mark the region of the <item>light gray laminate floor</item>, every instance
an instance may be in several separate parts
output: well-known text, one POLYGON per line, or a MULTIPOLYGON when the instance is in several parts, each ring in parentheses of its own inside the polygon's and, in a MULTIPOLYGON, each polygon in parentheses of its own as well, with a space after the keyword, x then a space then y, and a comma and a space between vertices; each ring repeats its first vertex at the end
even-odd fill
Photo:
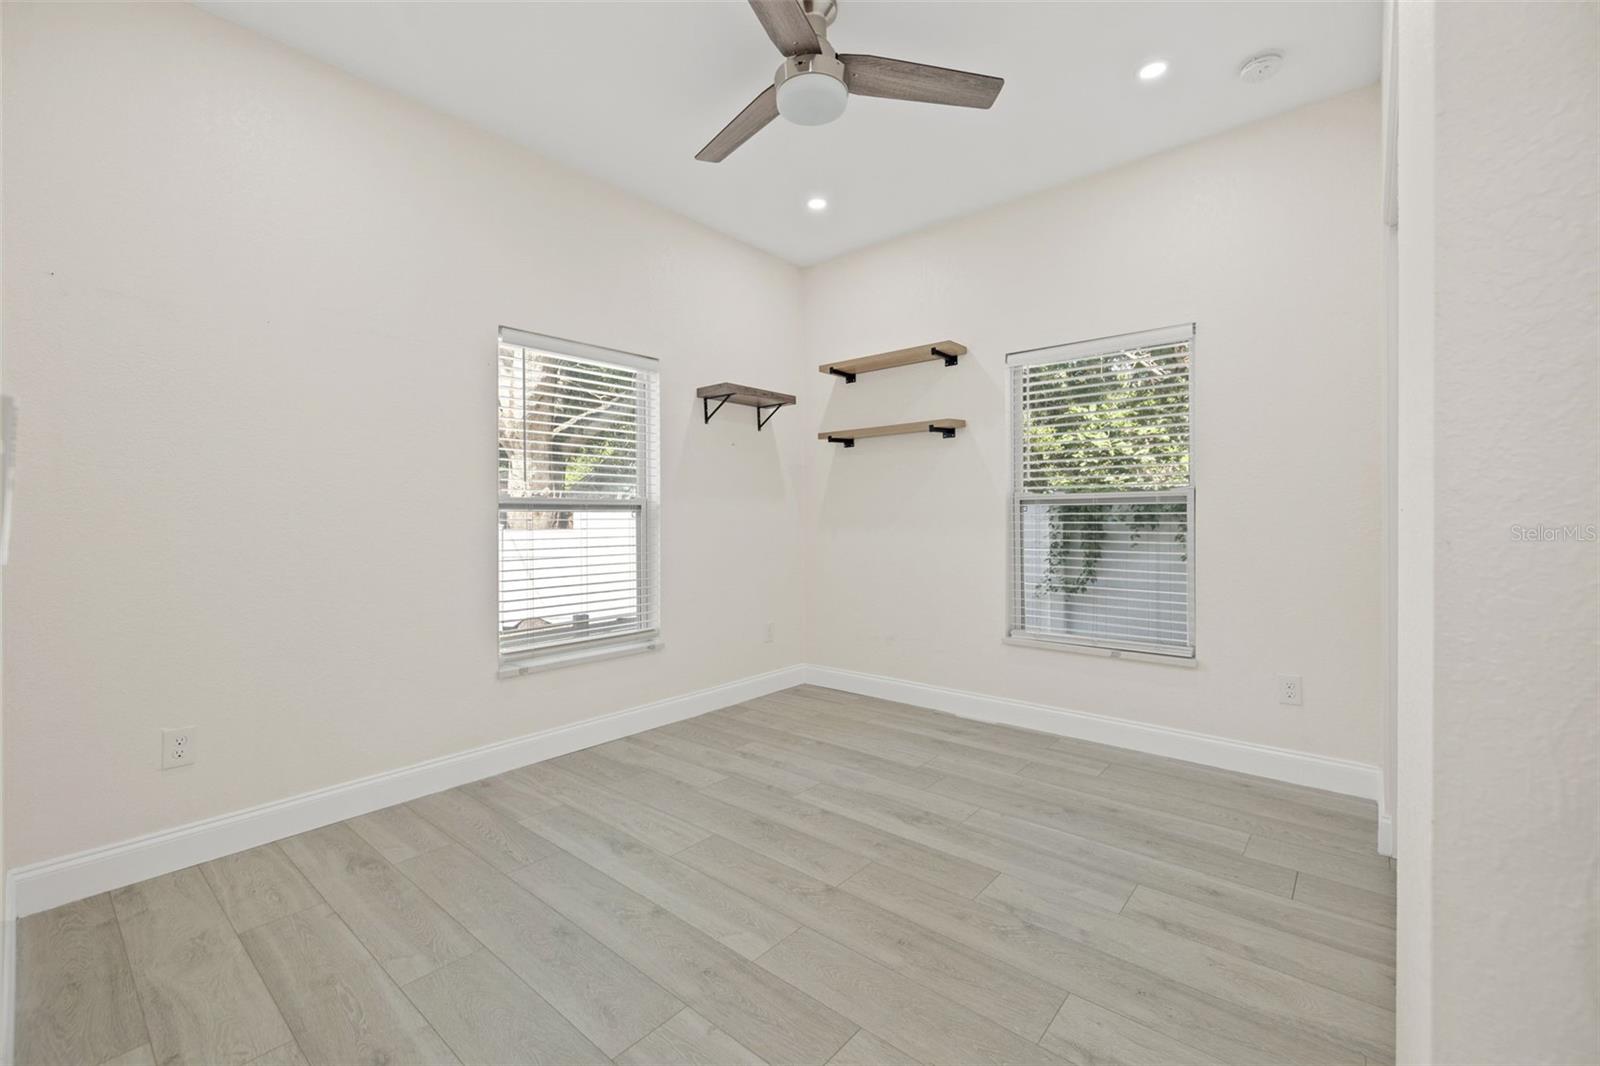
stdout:
POLYGON ((24 918, 19 924, 19 1063, 629 1063, 1372 1063, 1392 1061, 1394 972, 1393 864, 1375 854, 1373 804, 1133 752, 982 723, 816 687, 800 687, 24 918))

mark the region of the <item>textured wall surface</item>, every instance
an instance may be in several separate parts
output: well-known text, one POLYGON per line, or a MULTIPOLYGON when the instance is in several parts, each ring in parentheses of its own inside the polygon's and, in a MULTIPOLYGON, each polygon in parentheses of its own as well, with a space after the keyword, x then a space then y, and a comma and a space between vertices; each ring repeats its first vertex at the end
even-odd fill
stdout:
POLYGON ((874 374, 844 386, 811 371, 803 411, 817 429, 961 416, 971 427, 949 442, 905 436, 820 453, 812 467, 807 502, 816 532, 809 587, 814 662, 1377 764, 1382 693, 1383 227, 1379 211, 1379 95, 1375 87, 1334 98, 806 271, 806 343, 812 364, 946 337, 972 348, 958 367, 923 366, 874 374), (1197 322, 1193 378, 1197 663, 1190 668, 1007 645, 1006 546, 1010 465, 1005 353, 1164 326, 1197 322), (1306 705, 1287 708, 1276 701, 1275 674, 1302 674, 1306 705))
POLYGON ((50 858, 803 661, 798 583, 800 422, 784 411, 760 434, 743 407, 702 426, 695 387, 728 378, 792 392, 797 384, 799 284, 795 268, 331 69, 190 6, 4 4, 4 385, 23 405, 23 495, 5 580, 7 783, 10 864, 50 858), (495 329, 502 324, 656 356, 662 365, 664 651, 503 680, 495 676, 495 329), (198 763, 182 771, 158 771, 159 728, 198 725, 198 763))
MULTIPOLYGON (((1414 857, 1407 825, 1427 812, 1406 808, 1401 840, 1402 1011, 1428 1007, 1430 1017, 1403 1022, 1400 1059, 1461 1063, 1593 1062, 1600 1053, 1597 999, 1600 842, 1600 548, 1593 533, 1600 518, 1600 190, 1599 7, 1592 3, 1440 4, 1434 11, 1433 145, 1434 304, 1401 308, 1433 317, 1434 672, 1431 732, 1431 846, 1414 857), (1427 989, 1406 988, 1426 975, 1408 966, 1407 939, 1430 952, 1427 989), (1430 920, 1427 936, 1411 937, 1405 925, 1430 920), (1426 910, 1413 909, 1418 892, 1429 896, 1426 910)), ((1411 224, 1413 208, 1401 200, 1401 230, 1411 224)), ((1402 760, 1402 775, 1422 768, 1402 760)))
MULTIPOLYGON (((4 817, 5 807, 3 730, 0 730, 0 915, 6 914, 6 890, 5 873, 7 869, 4 847, 4 817)), ((0 922, 0 952, 13 953, 10 941, 15 932, 15 921, 0 922)), ((0 203, 4 202, 3 163, 4 127, 3 108, 0 108, 0 203)), ((3 20, 0 20, 0 85, 4 75, 3 20)), ((0 712, 3 712, 4 699, 3 654, 0 654, 0 712)), ((0 976, 0 996, 7 997, 6 1002, 14 1001, 13 990, 5 986, 4 979, 0 976)), ((3 605, 4 597, 3 582, 0 582, 0 625, 3 625, 3 605)), ((4 382, 3 357, 3 344, 0 344, 0 382, 4 382)), ((0 248, 0 280, 4 274, 3 248, 0 248)), ((4 714, 0 713, 0 723, 4 714)))
POLYGON ((1597 169, 1600 165, 1599 9, 1594 3, 1444 5, 1437 12, 1436 126, 1436 636, 1434 866, 1436 1053, 1438 1062, 1582 1062, 1600 1053, 1597 1023, 1596 878, 1600 863, 1600 691, 1596 524, 1600 519, 1600 350, 1597 169), (1518 540, 1516 527, 1556 527, 1559 540, 1518 540))

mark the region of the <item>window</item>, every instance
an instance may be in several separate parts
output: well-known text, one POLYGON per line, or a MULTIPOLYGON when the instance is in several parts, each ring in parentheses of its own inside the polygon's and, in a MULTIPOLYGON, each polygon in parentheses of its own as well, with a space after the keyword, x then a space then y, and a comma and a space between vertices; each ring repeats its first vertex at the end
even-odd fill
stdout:
POLYGON ((1008 355, 1013 409, 1013 488, 1011 504, 1010 636, 1015 639, 1193 658, 1193 486, 1190 475, 1190 382, 1194 329, 1184 326, 1008 355))
POLYGON ((498 636, 501 666, 514 670, 536 661, 559 661, 655 645, 659 630, 658 529, 658 375, 652 359, 502 328, 498 356, 499 601, 498 636))

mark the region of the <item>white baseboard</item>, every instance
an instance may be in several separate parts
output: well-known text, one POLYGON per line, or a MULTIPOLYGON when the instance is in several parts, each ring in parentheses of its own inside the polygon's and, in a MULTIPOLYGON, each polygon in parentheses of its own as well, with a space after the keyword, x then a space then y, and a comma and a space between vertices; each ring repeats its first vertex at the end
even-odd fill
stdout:
MULTIPOLYGON (((721 708, 805 682, 929 708, 980 721, 1000 723, 1132 749, 1381 802, 1381 774, 1376 766, 971 692, 822 666, 797 665, 549 730, 531 734, 72 855, 15 869, 7 873, 6 920, 0 952, 0 997, 10 988, 15 966, 14 919, 432 793, 721 708)), ((1392 823, 1385 812, 1377 826, 1377 847, 1381 854, 1393 853, 1392 823)), ((10 996, 0 1005, 0 1028, 9 1023, 10 996)))
MULTIPOLYGON (((24 916, 292 835, 537 762, 701 714, 802 683, 806 668, 793 666, 572 724, 531 734, 72 855, 15 869, 7 874, 6 910, 24 916)), ((5 946, 9 966, 14 938, 7 935, 5 946)))
MULTIPOLYGON (((853 693, 926 707, 974 720, 1002 724, 1091 741, 1381 802, 1381 772, 1377 766, 1106 716, 858 672, 812 665, 805 668, 808 683, 853 693)), ((1384 844, 1380 827, 1379 848, 1384 844)))

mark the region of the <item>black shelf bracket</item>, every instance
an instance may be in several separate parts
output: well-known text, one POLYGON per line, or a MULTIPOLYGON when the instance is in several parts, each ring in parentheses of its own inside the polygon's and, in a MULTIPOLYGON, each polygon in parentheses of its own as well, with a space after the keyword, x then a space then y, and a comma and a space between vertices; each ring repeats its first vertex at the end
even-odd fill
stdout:
POLYGON ((930 348, 931 354, 942 358, 946 367, 955 366, 958 362, 958 355, 949 353, 942 350, 936 346, 930 348))
POLYGON ((856 382, 857 374, 844 371, 834 367, 830 367, 828 372, 832 375, 842 377, 847 384, 856 382))
POLYGON ((712 418, 731 398, 733 394, 729 393, 718 397, 702 397, 704 417, 704 423, 708 423, 712 418), (710 406, 710 399, 715 399, 718 401, 715 407, 710 406))
MULTIPOLYGON (((766 423, 770 423, 780 408, 790 406, 785 403, 756 403, 755 408, 755 428, 765 429, 766 423), (766 411, 765 416, 761 411, 766 411)), ((731 393, 724 395, 701 395, 701 409, 706 415, 707 424, 716 412, 722 410, 722 404, 734 398, 731 393), (711 400, 717 400, 717 408, 710 405, 711 400)))
POLYGON ((840 443, 846 448, 853 448, 855 445, 855 438, 833 436, 831 435, 826 438, 829 443, 840 443))
MULTIPOLYGON (((708 423, 735 394, 702 397, 704 423, 708 423), (712 399, 717 401, 715 407, 711 406, 712 399)), ((758 431, 762 429, 782 407, 788 405, 780 403, 768 405, 753 405, 755 410, 758 431)))
POLYGON ((928 431, 934 433, 939 433, 943 439, 952 439, 956 434, 956 429, 953 427, 945 427, 934 425, 928 425, 928 431))

